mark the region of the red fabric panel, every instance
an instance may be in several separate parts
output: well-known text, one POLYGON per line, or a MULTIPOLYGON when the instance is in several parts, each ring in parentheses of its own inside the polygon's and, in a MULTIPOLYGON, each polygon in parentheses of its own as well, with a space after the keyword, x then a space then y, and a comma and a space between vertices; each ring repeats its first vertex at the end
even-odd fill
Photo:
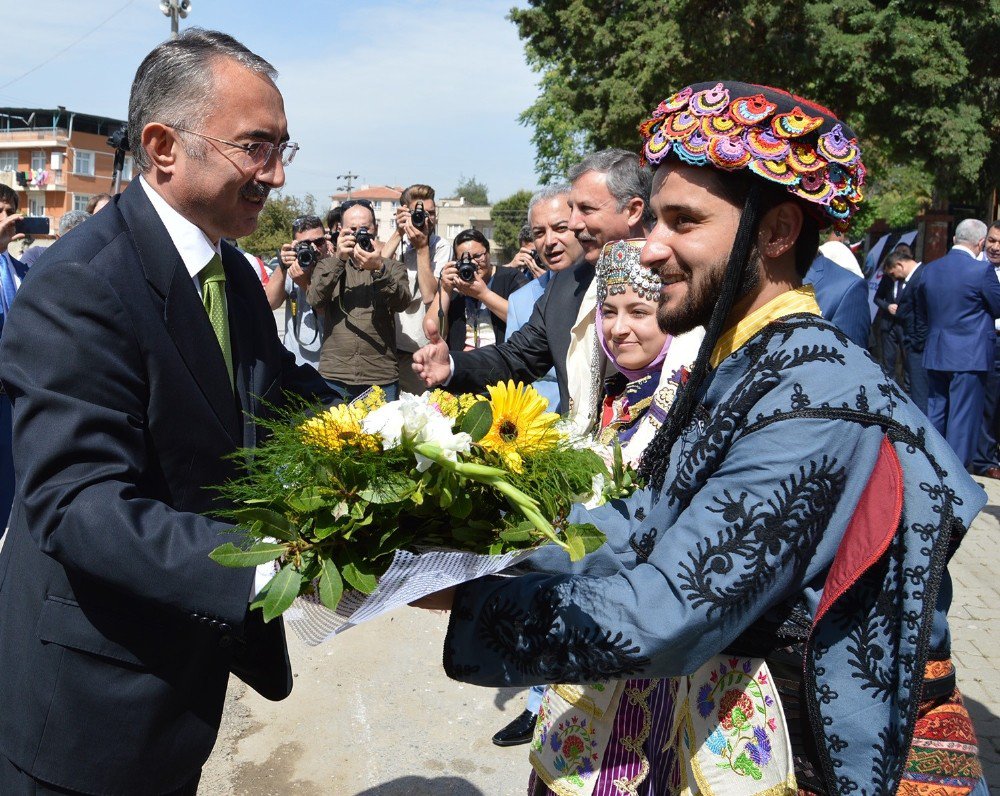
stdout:
POLYGON ((822 598, 813 623, 814 628, 832 604, 848 590, 884 554, 897 530, 901 516, 903 501, 903 480, 900 462, 892 445, 887 438, 883 438, 877 462, 856 507, 836 554, 826 579, 822 598))

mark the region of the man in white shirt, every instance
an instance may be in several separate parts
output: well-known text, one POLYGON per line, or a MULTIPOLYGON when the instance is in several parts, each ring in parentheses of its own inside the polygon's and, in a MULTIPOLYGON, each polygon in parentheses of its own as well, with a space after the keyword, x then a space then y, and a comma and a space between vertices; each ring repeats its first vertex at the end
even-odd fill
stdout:
POLYGON ((435 233, 437 218, 434 188, 425 184, 413 184, 402 192, 396 214, 396 225, 389 239, 382 247, 383 256, 391 258, 401 245, 404 249, 402 261, 406 267, 412 299, 406 309, 396 315, 396 344, 399 367, 400 392, 422 394, 427 388, 423 381, 412 370, 412 355, 427 343, 422 324, 426 309, 434 298, 438 288, 438 280, 445 265, 450 259, 450 244, 435 233))

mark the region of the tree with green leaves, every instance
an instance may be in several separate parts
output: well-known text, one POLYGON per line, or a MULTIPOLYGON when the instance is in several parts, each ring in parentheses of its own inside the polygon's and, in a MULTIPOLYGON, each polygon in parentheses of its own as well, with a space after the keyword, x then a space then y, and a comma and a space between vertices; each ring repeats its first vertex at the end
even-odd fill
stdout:
POLYGON ((468 204, 475 206, 489 206, 487 186, 483 183, 478 181, 475 176, 466 178, 460 174, 459 183, 455 190, 454 196, 463 198, 468 204))
POLYGON ((315 200, 311 193, 302 198, 275 193, 267 199, 258 219, 258 226, 254 233, 239 240, 240 247, 253 254, 267 260, 275 256, 282 245, 293 240, 292 223, 295 218, 304 215, 315 215, 315 200))
POLYGON ((518 241, 520 230, 526 222, 528 204, 532 195, 531 191, 521 190, 508 197, 495 203, 492 208, 491 217, 494 228, 493 240, 500 246, 500 251, 494 253, 493 259, 495 263, 508 262, 519 249, 518 241))
POLYGON ((867 216, 878 215, 882 206, 900 212, 899 186, 916 186, 924 201, 910 202, 914 207, 959 196, 979 198, 990 178, 995 179, 1000 145, 1000 77, 992 47, 1000 31, 1000 0, 722 0, 709 4, 694 0, 529 0, 529 7, 511 10, 510 16, 525 44, 528 61, 541 76, 539 99, 520 116, 533 129, 537 168, 543 182, 561 179, 583 151, 613 146, 637 149, 636 127, 666 95, 692 82, 728 78, 782 87, 831 108, 857 132, 869 167, 869 192, 873 205, 867 216))

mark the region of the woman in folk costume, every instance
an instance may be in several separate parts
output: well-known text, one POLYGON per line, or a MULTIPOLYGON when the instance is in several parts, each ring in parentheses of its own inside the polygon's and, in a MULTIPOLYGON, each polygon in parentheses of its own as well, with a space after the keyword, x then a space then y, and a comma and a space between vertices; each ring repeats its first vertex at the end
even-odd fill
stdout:
MULTIPOLYGON (((862 200, 865 171, 855 134, 828 109, 783 91, 743 82, 713 82, 691 85, 665 99, 641 128, 643 157, 656 168, 650 204, 657 219, 640 257, 664 282, 656 315, 662 329, 676 335, 700 325, 706 330, 697 358, 641 462, 649 487, 593 510, 574 506, 570 520, 594 523, 608 542, 576 564, 544 547, 529 560, 538 572, 464 583, 435 602, 453 608, 443 653, 446 672, 455 679, 491 687, 547 682, 584 684, 633 678, 693 678, 676 696, 669 748, 677 757, 678 791, 705 794, 985 794, 975 734, 955 684, 947 616, 952 594, 947 564, 986 498, 947 444, 870 357, 821 316, 812 289, 801 281, 816 253, 821 226, 846 227, 862 200), (791 773, 781 746, 785 731, 790 739, 791 773), (781 703, 763 687, 776 684, 781 703), (766 682, 755 660, 767 661, 766 682)), ((561 748, 581 760, 587 745, 582 737, 561 748)))

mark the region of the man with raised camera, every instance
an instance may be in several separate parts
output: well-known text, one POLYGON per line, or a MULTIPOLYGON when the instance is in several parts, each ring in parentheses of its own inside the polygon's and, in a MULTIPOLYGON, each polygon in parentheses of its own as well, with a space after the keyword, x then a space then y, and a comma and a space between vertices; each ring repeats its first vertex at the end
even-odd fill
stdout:
POLYGON ((285 304, 284 335, 284 346, 295 355, 297 364, 318 365, 323 338, 323 316, 316 313, 309 303, 307 297, 314 267, 319 260, 333 255, 333 249, 320 218, 314 215, 305 215, 295 219, 292 224, 293 242, 283 244, 279 253, 279 268, 264 288, 273 311, 285 304))
POLYGON ((324 317, 327 336, 321 347, 319 371, 328 384, 346 400, 352 400, 373 385, 383 387, 389 400, 394 400, 399 393, 395 316, 410 304, 411 292, 404 263, 381 256, 383 246, 377 239, 377 226, 373 206, 367 199, 347 200, 341 205, 342 217, 334 256, 323 259, 314 268, 307 294, 308 303, 324 317))
POLYGON ((475 229, 465 229, 457 235, 454 242, 454 260, 446 265, 441 276, 441 287, 429 306, 425 320, 425 330, 429 322, 435 331, 441 326, 440 319, 446 318, 444 337, 450 351, 468 351, 502 342, 505 336, 509 295, 528 282, 519 270, 504 268, 495 271, 490 260, 490 245, 483 233, 475 229))
POLYGON ((425 184, 412 184, 402 192, 396 214, 396 226, 382 250, 390 256, 402 245, 403 249, 402 261, 406 267, 412 297, 409 305, 396 316, 396 339, 400 386, 403 391, 415 394, 423 393, 427 389, 422 380, 412 371, 412 354, 428 343, 422 327, 426 307, 432 300, 437 289, 437 279, 450 257, 450 248, 447 242, 435 233, 437 217, 434 188, 425 184))

